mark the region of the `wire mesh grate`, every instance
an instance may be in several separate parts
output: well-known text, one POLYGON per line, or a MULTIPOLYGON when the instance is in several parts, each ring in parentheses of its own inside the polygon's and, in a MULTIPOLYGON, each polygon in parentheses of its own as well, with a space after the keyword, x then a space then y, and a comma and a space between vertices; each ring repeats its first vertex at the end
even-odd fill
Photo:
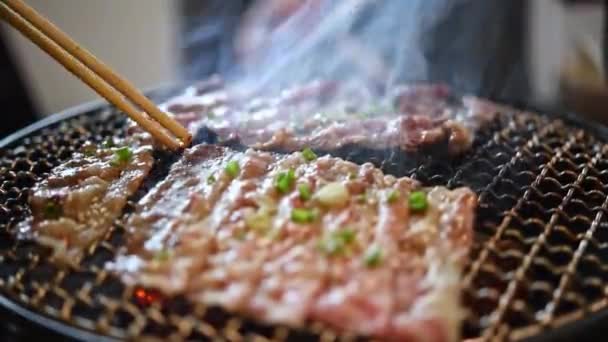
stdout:
MULTIPOLYGON (((428 159, 415 168, 405 168, 394 159, 377 162, 386 172, 412 176, 428 185, 469 186, 479 194, 475 244, 465 271, 463 297, 469 312, 463 328, 465 337, 483 336, 488 339, 523 338, 540 334, 544 329, 563 325, 604 309, 608 303, 604 285, 608 278, 608 146, 598 137, 561 121, 530 113, 520 113, 481 135, 469 155, 450 163, 428 159)), ((62 269, 47 259, 48 251, 34 244, 13 239, 12 227, 29 214, 27 195, 29 188, 70 155, 87 140, 101 142, 105 137, 124 131, 125 121, 122 115, 109 110, 100 110, 69 118, 23 137, 0 150, 0 224, 4 227, 0 241, 0 292, 8 298, 34 311, 80 328, 116 338, 147 336, 159 339, 211 339, 273 341, 292 340, 360 340, 355 336, 337 335, 322 325, 312 324, 306 329, 296 330, 281 326, 270 326, 230 314, 220 309, 189 302, 183 298, 166 298, 152 290, 125 285, 102 266, 111 259, 123 241, 123 230, 118 222, 103 241, 92 247, 76 268, 62 269)), ((357 160, 361 155, 352 155, 350 159, 357 160)))

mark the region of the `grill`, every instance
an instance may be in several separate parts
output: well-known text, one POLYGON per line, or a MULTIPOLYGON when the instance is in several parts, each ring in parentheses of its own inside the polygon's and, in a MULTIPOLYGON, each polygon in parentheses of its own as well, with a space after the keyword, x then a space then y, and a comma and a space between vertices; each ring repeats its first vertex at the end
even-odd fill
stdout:
MULTIPOLYGON (((566 118, 560 119, 524 112, 501 122, 491 129, 479 134, 473 150, 467 156, 450 163, 433 160, 422 161, 416 168, 405 168, 393 158, 378 160, 385 171, 414 177, 429 185, 468 186, 477 192, 480 200, 476 225, 476 239, 469 263, 464 272, 464 301, 469 311, 462 331, 465 337, 481 336, 488 339, 552 339, 555 327, 561 336, 572 336, 608 320, 608 297, 603 286, 608 279, 608 146, 605 142, 608 132, 566 118)), ((111 259, 123 242, 123 230, 118 222, 103 241, 92 247, 76 268, 62 269, 47 259, 48 251, 34 244, 14 239, 14 225, 28 215, 27 190, 87 140, 100 142, 108 135, 123 134, 126 122, 123 115, 103 106, 98 106, 53 117, 6 139, 0 145, 0 231, 0 305, 9 313, 12 330, 28 330, 41 327, 72 338, 87 339, 92 337, 129 338, 144 336, 159 339, 278 341, 289 340, 360 340, 353 336, 340 336, 320 325, 312 324, 306 329, 296 330, 281 326, 267 326, 214 308, 190 303, 182 298, 165 298, 152 290, 126 286, 102 266, 111 259)), ((161 177, 172 159, 159 155, 166 163, 159 163, 145 188, 161 177)), ((352 153, 347 158, 358 160, 370 157, 352 153)), ((145 189, 130 202, 135 202, 145 189)))

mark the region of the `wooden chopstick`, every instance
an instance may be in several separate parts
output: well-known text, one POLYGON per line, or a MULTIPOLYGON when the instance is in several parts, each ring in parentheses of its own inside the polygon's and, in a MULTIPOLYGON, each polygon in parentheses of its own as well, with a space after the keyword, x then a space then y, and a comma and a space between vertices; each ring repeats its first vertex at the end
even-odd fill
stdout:
POLYGON ((99 94, 125 113, 162 143, 172 149, 187 146, 191 140, 191 136, 187 130, 172 118, 161 111, 148 99, 137 90, 133 85, 117 74, 91 54, 80 46, 50 22, 20 0, 1 0, 0 5, 0 17, 4 19, 12 26, 23 34, 99 94), (140 106, 149 116, 136 109, 133 104, 140 106), (181 143, 174 138, 181 138, 181 143), (125 99, 131 100, 132 104, 125 99), (173 133, 175 137, 168 134, 173 133))
POLYGON ((32 8, 21 0, 5 0, 9 7, 26 19, 60 46, 97 74, 116 89, 126 95, 129 99, 142 108, 145 112, 156 120, 183 141, 188 144, 191 138, 190 134, 184 127, 167 115, 159 110, 158 107, 140 92, 128 81, 116 73, 68 36, 47 19, 39 14, 32 8))

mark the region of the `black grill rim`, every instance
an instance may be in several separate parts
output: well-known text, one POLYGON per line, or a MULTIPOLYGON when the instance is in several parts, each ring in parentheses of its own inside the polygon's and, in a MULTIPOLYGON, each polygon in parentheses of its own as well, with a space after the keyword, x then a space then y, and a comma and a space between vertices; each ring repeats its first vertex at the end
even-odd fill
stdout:
MULTIPOLYGON (((12 300, 8 297, 0 294, 0 317, 5 320, 0 325, 0 331, 7 328, 17 335, 18 339, 29 340, 29 337, 39 337, 44 336, 50 340, 97 341, 120 341, 114 338, 81 328, 75 327, 30 309, 12 300)), ((522 341, 533 342, 558 341, 596 341, 605 336, 602 326, 608 324, 608 307, 595 312, 591 312, 583 318, 567 323, 556 328, 549 328, 532 337, 527 337, 522 341)), ((80 116, 92 115, 108 108, 108 103, 102 100, 96 100, 69 108, 63 111, 40 120, 0 140, 0 149, 15 147, 20 140, 38 131, 66 120, 80 116)), ((492 101, 503 104, 511 105, 515 108, 532 112, 554 119, 559 119, 567 124, 584 130, 608 142, 608 126, 583 119, 581 115, 568 111, 557 109, 549 112, 510 101, 493 97, 492 101)), ((170 96, 175 94, 190 84, 167 84, 143 92, 152 99, 166 99, 170 96)))
MULTIPOLYGON (((17 330, 15 332, 20 340, 29 340, 29 338, 39 338, 43 336, 52 340, 59 340, 66 341, 66 339, 77 341, 89 341, 112 342, 119 340, 82 329, 68 325, 62 322, 45 316, 14 302, 3 295, 0 295, 0 315, 7 321, 3 323, 5 329, 17 330), (47 335, 50 331, 51 335, 47 335)), ((7 334, 4 330, 2 334, 7 334)))

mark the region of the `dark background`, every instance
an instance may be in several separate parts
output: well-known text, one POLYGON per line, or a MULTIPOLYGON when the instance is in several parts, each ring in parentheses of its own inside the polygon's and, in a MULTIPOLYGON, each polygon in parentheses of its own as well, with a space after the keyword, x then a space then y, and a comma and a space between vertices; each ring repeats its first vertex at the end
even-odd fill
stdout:
POLYGON ((25 88, 25 86, 17 71, 16 66, 8 50, 2 35, 0 33, 0 103, 1 113, 0 138, 36 120, 36 110, 25 88))

